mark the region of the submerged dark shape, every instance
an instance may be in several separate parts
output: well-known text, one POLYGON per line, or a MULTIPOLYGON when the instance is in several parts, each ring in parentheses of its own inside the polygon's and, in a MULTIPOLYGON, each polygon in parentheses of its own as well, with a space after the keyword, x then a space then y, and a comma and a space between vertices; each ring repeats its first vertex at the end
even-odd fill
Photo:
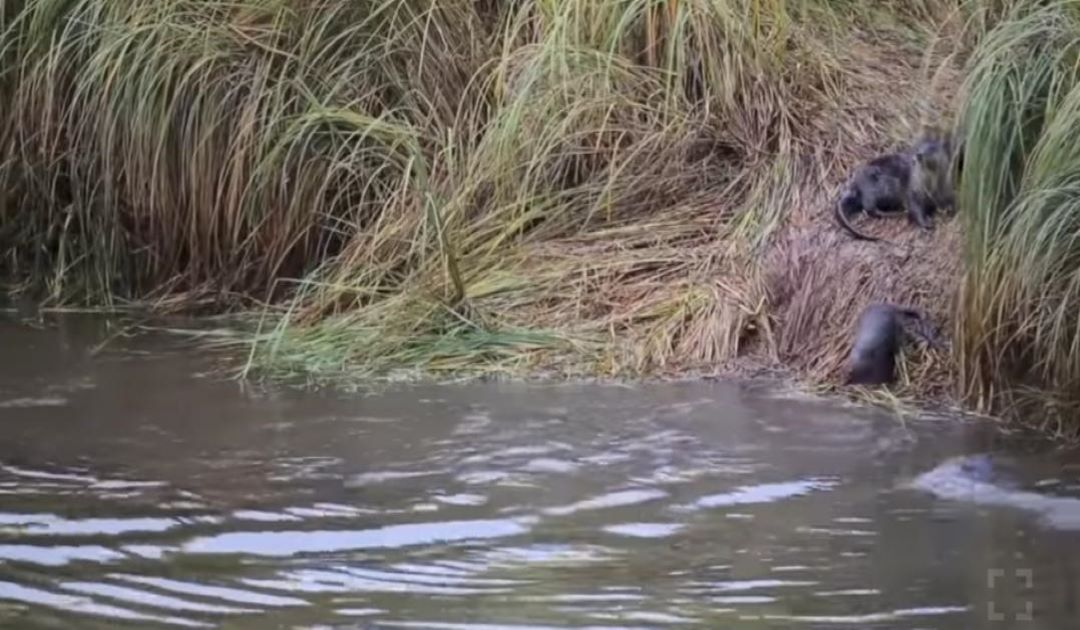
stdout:
POLYGON ((922 313, 914 308, 879 303, 867 306, 862 312, 856 325, 854 341, 849 357, 849 367, 845 384, 859 384, 874 385, 892 383, 895 379, 895 356, 906 336, 905 319, 921 325, 910 331, 916 336, 921 338, 932 346, 938 347, 937 341, 928 330, 928 326, 922 313))

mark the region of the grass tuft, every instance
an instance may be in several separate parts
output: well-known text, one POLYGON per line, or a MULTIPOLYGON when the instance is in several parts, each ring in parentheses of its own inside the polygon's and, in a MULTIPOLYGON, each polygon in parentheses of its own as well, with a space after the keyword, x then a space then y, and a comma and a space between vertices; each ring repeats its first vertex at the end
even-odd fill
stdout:
POLYGON ((1076 316, 1080 302, 1080 159, 1077 130, 1080 119, 1080 13, 1071 2, 1016 3, 986 35, 973 56, 964 86, 963 117, 967 142, 960 202, 966 211, 965 279, 957 331, 962 382, 969 397, 984 409, 1014 411, 1025 423, 1056 432, 1075 432, 1080 400, 1080 321, 1076 316))

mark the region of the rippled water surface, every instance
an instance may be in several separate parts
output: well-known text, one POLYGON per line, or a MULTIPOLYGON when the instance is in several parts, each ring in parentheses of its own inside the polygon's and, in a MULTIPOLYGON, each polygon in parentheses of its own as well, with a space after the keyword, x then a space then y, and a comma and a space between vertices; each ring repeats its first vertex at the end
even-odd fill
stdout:
POLYGON ((1073 628, 1080 617, 1080 458, 1067 452, 1013 443, 953 421, 899 422, 895 417, 770 392, 762 386, 710 383, 634 386, 500 384, 406 387, 371 395, 255 389, 206 376, 210 359, 160 335, 116 336, 97 319, 70 318, 35 327, 9 319, 0 321, 0 626, 13 628, 130 627, 523 629, 544 628, 1073 628))

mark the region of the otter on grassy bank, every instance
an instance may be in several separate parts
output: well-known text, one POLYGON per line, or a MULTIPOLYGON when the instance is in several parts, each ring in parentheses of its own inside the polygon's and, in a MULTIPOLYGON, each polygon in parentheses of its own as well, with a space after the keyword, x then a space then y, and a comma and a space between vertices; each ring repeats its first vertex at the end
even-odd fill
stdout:
POLYGON ((939 345, 931 333, 926 330, 928 326, 921 312, 912 308, 879 303, 867 306, 861 314, 856 325, 854 342, 849 357, 849 366, 845 384, 886 384, 895 380, 895 356, 908 330, 904 325, 906 319, 921 325, 909 331, 935 348, 939 345))
POLYGON ((834 206, 836 217, 841 226, 857 239, 875 241, 881 239, 859 232, 849 221, 849 216, 865 211, 869 216, 878 217, 885 213, 896 213, 907 208, 907 192, 911 175, 911 158, 898 152, 877 157, 858 167, 846 183, 839 200, 834 206))
POLYGON ((845 184, 838 201, 834 207, 836 217, 841 226, 857 239, 875 241, 881 239, 861 233, 850 224, 849 217, 862 211, 873 217, 905 211, 912 222, 924 229, 930 229, 930 218, 937 210, 954 205, 954 186, 953 181, 954 163, 950 139, 928 131, 910 150, 882 155, 860 165, 845 184))
POLYGON ((954 185, 953 181, 954 163, 949 138, 942 139, 925 137, 917 143, 912 152, 913 158, 909 193, 910 197, 909 208, 910 215, 914 222, 924 229, 930 229, 929 217, 940 209, 953 208, 955 201, 954 185))

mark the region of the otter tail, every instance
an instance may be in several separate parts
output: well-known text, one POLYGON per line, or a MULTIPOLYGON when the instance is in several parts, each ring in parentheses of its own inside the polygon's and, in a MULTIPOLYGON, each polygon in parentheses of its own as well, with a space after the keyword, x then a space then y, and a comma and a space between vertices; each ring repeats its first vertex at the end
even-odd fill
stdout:
POLYGON ((852 226, 848 219, 848 214, 857 209, 862 207, 857 196, 857 192, 847 190, 834 206, 835 215, 840 226, 850 233, 853 237, 860 240, 875 241, 879 241, 880 239, 860 232, 852 226))

